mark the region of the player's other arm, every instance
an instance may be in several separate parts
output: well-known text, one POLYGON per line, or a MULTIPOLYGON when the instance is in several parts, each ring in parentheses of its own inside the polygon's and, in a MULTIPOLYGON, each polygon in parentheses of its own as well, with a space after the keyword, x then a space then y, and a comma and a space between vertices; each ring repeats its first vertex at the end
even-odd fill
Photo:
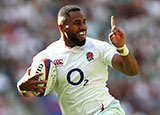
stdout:
POLYGON ((113 68, 114 68, 123 73, 127 75, 132 76, 138 74, 139 70, 139 66, 136 60, 133 55, 132 56, 125 44, 125 38, 124 33, 119 30, 116 26, 115 23, 113 15, 111 18, 111 33, 109 34, 109 38, 111 42, 116 48, 119 53, 120 54, 116 54, 113 56, 112 63, 113 68))
POLYGON ((24 76, 19 80, 17 84, 17 88, 20 94, 24 96, 25 97, 31 97, 33 96, 32 91, 39 92, 43 92, 43 91, 46 87, 44 86, 42 87, 36 85, 40 84, 44 84, 48 82, 46 81, 35 81, 35 78, 38 77, 44 73, 40 73, 35 75, 31 77, 30 74, 31 68, 28 68, 24 76))
POLYGON ((121 56, 117 54, 115 54, 112 60, 112 64, 113 68, 114 68, 119 71, 129 76, 133 76, 138 74, 139 70, 139 66, 135 58, 129 53, 127 56, 121 56))

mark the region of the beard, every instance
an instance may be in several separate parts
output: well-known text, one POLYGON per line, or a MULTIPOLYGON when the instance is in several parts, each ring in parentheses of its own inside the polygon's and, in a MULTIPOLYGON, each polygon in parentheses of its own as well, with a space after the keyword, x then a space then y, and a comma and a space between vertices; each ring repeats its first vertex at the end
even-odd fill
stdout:
POLYGON ((87 39, 82 40, 82 41, 77 38, 79 37, 75 34, 71 33, 67 35, 69 36, 68 37, 69 43, 70 41, 73 45, 74 43, 74 46, 83 46, 85 44, 86 40, 87 39))

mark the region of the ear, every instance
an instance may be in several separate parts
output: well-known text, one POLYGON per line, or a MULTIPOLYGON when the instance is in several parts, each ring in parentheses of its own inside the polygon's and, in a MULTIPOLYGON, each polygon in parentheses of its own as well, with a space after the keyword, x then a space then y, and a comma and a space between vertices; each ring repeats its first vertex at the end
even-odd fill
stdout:
POLYGON ((63 25, 61 24, 57 26, 59 27, 58 28, 61 30, 63 29, 63 25))
POLYGON ((65 28, 69 28, 69 25, 66 25, 65 28))

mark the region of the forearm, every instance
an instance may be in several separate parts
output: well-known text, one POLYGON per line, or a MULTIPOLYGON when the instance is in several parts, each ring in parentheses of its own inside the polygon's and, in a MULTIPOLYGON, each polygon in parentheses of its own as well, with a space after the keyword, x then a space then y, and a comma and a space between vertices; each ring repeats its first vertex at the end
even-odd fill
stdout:
POLYGON ((17 88, 20 94, 25 97, 32 97, 33 95, 31 91, 26 91, 23 87, 23 85, 22 85, 25 79, 25 77, 23 77, 23 79, 22 77, 20 81, 18 81, 17 86, 17 88))
POLYGON ((25 97, 32 97, 33 95, 31 91, 26 91, 21 89, 20 84, 17 83, 17 88, 20 94, 25 97))
POLYGON ((139 71, 139 66, 136 60, 131 54, 130 52, 127 56, 120 56, 122 61, 123 74, 124 73, 128 75, 131 76, 137 75, 139 71))
POLYGON ((115 54, 112 60, 112 64, 113 68, 114 68, 119 71, 129 76, 133 76, 138 74, 139 70, 139 66, 136 60, 131 54, 132 53, 129 53, 125 56, 120 56, 119 54, 115 54))

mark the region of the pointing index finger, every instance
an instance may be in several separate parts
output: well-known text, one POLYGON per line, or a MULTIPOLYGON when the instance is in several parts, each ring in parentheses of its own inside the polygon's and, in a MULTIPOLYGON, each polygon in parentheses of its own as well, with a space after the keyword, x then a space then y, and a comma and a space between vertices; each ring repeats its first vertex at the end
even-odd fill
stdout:
POLYGON ((114 16, 111 16, 111 27, 112 29, 115 25, 114 16))

